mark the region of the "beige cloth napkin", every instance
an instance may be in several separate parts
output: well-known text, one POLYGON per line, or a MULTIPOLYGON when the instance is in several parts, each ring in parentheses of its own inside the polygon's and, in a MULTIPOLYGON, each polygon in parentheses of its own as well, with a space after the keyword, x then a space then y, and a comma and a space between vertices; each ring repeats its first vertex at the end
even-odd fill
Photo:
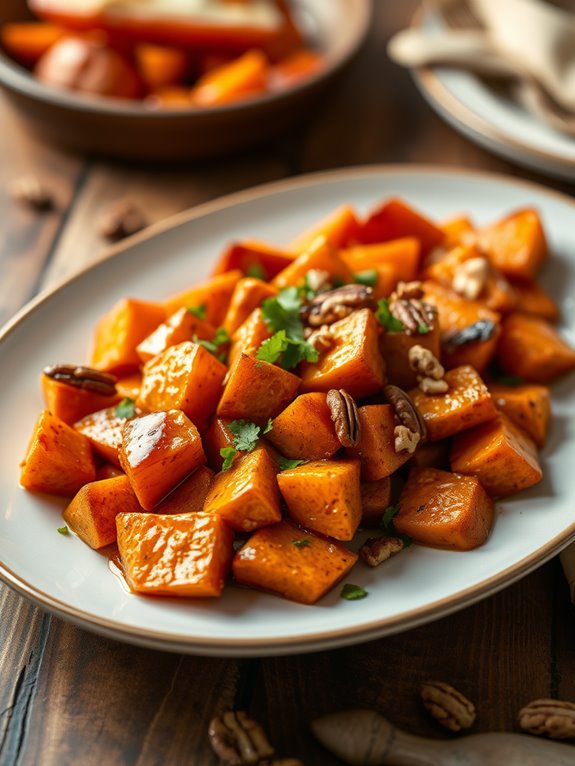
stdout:
POLYGON ((439 64, 467 68, 480 74, 505 78, 513 84, 513 94, 526 109, 556 129, 575 136, 575 14, 542 0, 426 0, 423 7, 440 13, 444 22, 444 29, 430 31, 419 28, 404 30, 391 39, 388 46, 389 55, 396 63, 410 67, 439 64))

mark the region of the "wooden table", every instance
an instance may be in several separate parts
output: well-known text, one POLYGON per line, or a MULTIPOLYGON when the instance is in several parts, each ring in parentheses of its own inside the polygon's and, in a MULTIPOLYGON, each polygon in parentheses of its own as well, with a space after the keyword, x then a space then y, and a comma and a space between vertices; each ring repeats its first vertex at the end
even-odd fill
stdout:
MULTIPOLYGON (((302 758, 308 766, 336 764, 312 739, 307 724, 318 715, 347 707, 378 707, 395 723, 419 734, 441 737, 443 733, 423 712, 417 695, 420 682, 430 678, 449 681, 473 698, 479 710, 475 731, 514 729, 517 710, 533 698, 555 696, 575 700, 575 620, 557 559, 501 593, 439 622, 387 639, 345 649, 293 657, 241 660, 205 659, 146 650, 103 639, 43 613, 6 588, 0 586, 0 764, 24 766, 123 766, 208 766, 216 763, 205 734, 213 714, 232 708, 244 708, 266 722, 279 754, 302 758)), ((108 203, 124 196, 143 204, 155 220, 226 193, 271 180, 339 166, 387 162, 421 162, 487 169, 527 177, 534 177, 487 154, 456 134, 433 114, 416 91, 408 75, 387 62, 384 46, 391 33, 405 25, 415 2, 385 3, 379 0, 369 42, 354 67, 325 106, 321 116, 295 134, 240 156, 175 170, 123 165, 69 157, 27 135, 5 105, 0 101, 0 319, 5 320, 40 289, 95 259, 103 245, 95 229, 95 217, 108 203), (17 205, 7 192, 7 182, 30 172, 52 185, 58 197, 58 211, 41 216, 17 205)), ((544 179, 536 179, 557 188, 562 186, 544 179)))

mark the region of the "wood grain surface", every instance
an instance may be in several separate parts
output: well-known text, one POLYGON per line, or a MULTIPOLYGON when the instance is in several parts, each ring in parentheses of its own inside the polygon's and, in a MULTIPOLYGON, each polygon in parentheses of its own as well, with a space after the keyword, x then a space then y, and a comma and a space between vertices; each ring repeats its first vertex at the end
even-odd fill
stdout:
MULTIPOLYGON (((264 721, 280 756, 300 757, 307 766, 335 766, 338 762, 313 742, 308 723, 316 716, 347 707, 376 707, 398 725, 419 734, 442 738, 444 734, 424 713, 418 699, 419 685, 428 678, 451 682, 469 696, 479 709, 474 731, 514 730, 517 710, 532 698, 552 696, 575 700, 575 620, 559 565, 556 560, 491 598, 431 625, 369 644, 303 656, 246 660, 205 659, 140 649, 96 636, 49 616, 0 585, 0 766, 216 766, 206 736, 209 720, 224 709, 245 708, 264 721)), ((6 320, 41 287, 46 287, 97 258, 104 244, 95 227, 98 215, 109 203, 126 196, 143 206, 151 222, 226 193, 287 176, 335 167, 385 162, 424 162, 485 169, 542 180, 484 152, 455 133, 433 114, 416 91, 408 74, 388 63, 384 47, 389 36, 407 23, 416 2, 393 2, 375 1, 376 13, 368 43, 353 68, 326 102, 319 118, 290 135, 250 153, 184 168, 151 168, 70 157, 29 137, 1 100, 0 111, 3 139, 0 143, 0 320, 6 320), (31 172, 53 187, 58 203, 56 211, 40 215, 17 205, 7 192, 9 181, 31 172)), ((567 185, 547 184, 571 192, 567 185)))

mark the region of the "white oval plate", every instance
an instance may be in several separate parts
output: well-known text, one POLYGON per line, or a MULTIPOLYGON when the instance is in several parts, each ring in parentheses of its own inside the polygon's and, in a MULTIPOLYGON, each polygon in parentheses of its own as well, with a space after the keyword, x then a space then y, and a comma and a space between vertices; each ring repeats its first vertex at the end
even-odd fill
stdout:
POLYGON ((252 236, 283 244, 343 202, 352 202, 362 214, 387 195, 399 195, 438 220, 467 210, 482 224, 524 204, 540 208, 555 256, 546 273, 546 284, 562 305, 565 336, 575 342, 575 254, 574 202, 534 185, 501 177, 429 167, 389 166, 327 173, 269 185, 197 208, 117 249, 118 253, 30 304, 0 334, 0 367, 2 374, 0 465, 0 575, 8 584, 43 607, 86 628, 116 638, 153 647, 207 655, 245 656, 294 653, 360 642, 403 630, 439 617, 471 603, 516 580, 562 549, 575 534, 573 455, 575 444, 575 398, 571 392, 573 377, 556 386, 553 428, 543 456, 545 480, 536 488, 499 504, 500 513, 490 540, 473 552, 456 553, 415 546, 374 571, 360 564, 346 580, 366 587, 370 597, 352 603, 339 598, 339 586, 316 606, 302 606, 274 597, 229 586, 221 601, 205 602, 138 597, 125 592, 110 572, 106 558, 85 546, 77 537, 58 535, 61 503, 25 492, 17 484, 18 468, 42 402, 39 390, 39 371, 51 362, 85 361, 94 323, 115 301, 126 295, 159 300, 206 276, 217 255, 230 240, 252 236))
MULTIPOLYGON (((419 89, 432 108, 453 127, 474 142, 505 159, 554 177, 570 180, 575 180, 575 140, 539 120, 522 106, 486 84, 482 79, 463 69, 443 67, 415 69, 412 74, 419 89)), ((413 23, 429 29, 441 28, 441 22, 437 14, 431 13, 424 16, 417 14, 413 23)))

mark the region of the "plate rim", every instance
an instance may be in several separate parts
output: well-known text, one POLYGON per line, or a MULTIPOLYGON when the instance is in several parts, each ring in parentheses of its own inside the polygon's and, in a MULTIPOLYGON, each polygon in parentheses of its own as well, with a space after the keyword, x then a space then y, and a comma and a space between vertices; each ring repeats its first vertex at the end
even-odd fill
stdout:
MULTIPOLYGON (((305 651, 315 651, 367 641, 407 630, 455 612, 501 590, 532 571, 558 553, 575 538, 575 520, 544 545, 509 567, 458 593, 394 616, 355 625, 286 637, 258 638, 203 638, 128 625, 112 619, 95 616, 88 611, 74 607, 31 584, 5 564, 0 556, 0 581, 44 609, 89 630, 130 643, 166 650, 211 656, 239 657, 290 654, 305 651)), ((349 180, 359 180, 363 177, 404 175, 415 176, 438 176, 481 180, 527 190, 540 196, 546 196, 575 210, 575 199, 537 183, 498 173, 439 164, 376 164, 310 173, 259 185, 199 205, 170 217, 123 241, 104 250, 101 257, 72 275, 59 280, 51 287, 41 292, 14 315, 0 330, 0 344, 34 313, 63 289, 122 253, 179 226, 241 204, 305 187, 349 180)))

